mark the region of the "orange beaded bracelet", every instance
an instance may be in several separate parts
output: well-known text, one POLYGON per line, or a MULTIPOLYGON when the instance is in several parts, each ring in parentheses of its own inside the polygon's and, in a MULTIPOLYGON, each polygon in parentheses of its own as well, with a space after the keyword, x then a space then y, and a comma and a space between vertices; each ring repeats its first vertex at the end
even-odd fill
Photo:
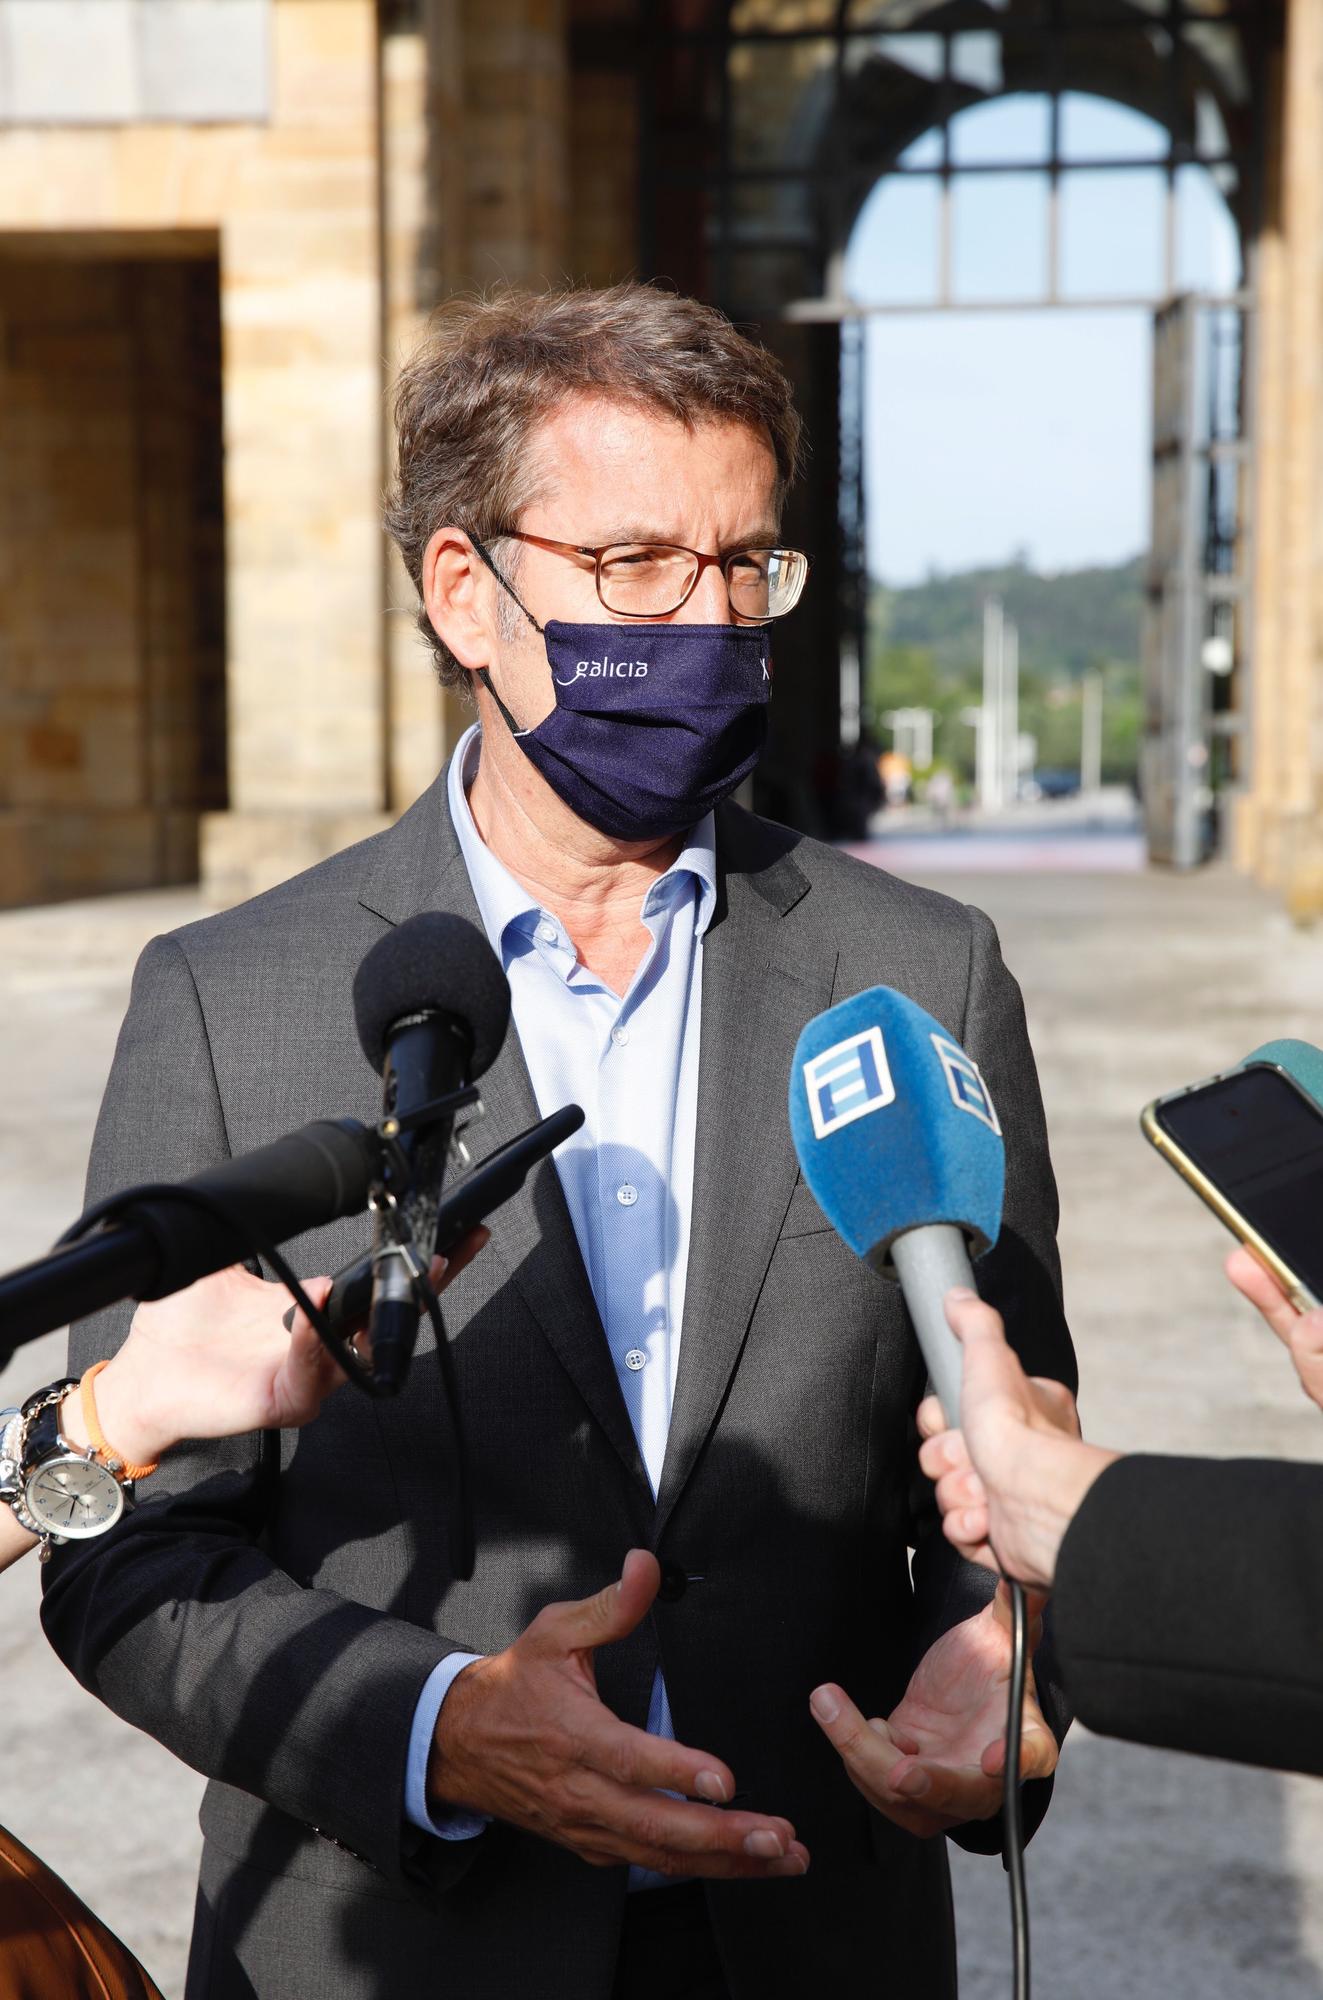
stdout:
POLYGON ((81 1378, 81 1405, 84 1422, 98 1462, 114 1473, 121 1482, 134 1481, 148 1477, 158 1469, 160 1461, 137 1465, 129 1463, 105 1439, 98 1419, 93 1388, 95 1377, 110 1364, 105 1360, 101 1360, 91 1366, 81 1378))

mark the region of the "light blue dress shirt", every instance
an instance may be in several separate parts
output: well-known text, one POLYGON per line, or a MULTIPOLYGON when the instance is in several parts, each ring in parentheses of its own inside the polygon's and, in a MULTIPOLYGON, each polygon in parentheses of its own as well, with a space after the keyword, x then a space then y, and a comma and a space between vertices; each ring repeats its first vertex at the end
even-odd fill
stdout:
MULTIPOLYGON (((715 831, 711 813, 695 828, 677 861, 647 889, 640 916, 652 940, 623 999, 580 963, 558 917, 538 904, 480 840, 465 796, 476 769, 481 733, 476 725, 464 735, 452 759, 447 785, 450 811, 484 926, 510 982, 513 1018, 541 1115, 574 1101, 584 1109, 585 1123, 553 1156, 624 1399, 655 1496, 659 1487, 677 1375, 689 1245, 698 1073, 703 939, 716 902, 715 831)), ((486 1821, 459 1811, 433 1817, 425 1799, 427 1763, 437 1715, 453 1681, 479 1654, 453 1653, 435 1669, 422 1689, 411 1732, 406 1787, 406 1815, 419 1828, 450 1840, 473 1837, 486 1821)), ((647 1728, 656 1735, 674 1736, 660 1670, 653 1685, 647 1728)), ((631 1887, 662 1879, 632 1869, 631 1887)))

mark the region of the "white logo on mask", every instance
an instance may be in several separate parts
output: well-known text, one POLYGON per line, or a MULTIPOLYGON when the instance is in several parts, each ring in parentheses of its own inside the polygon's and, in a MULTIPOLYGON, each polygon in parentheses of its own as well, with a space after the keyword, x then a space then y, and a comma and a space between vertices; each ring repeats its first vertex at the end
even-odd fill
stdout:
POLYGON ((584 678, 642 678, 648 675, 648 663, 641 661, 613 661, 609 657, 601 660, 579 660, 568 680, 555 677, 555 684, 559 686, 569 686, 584 678))

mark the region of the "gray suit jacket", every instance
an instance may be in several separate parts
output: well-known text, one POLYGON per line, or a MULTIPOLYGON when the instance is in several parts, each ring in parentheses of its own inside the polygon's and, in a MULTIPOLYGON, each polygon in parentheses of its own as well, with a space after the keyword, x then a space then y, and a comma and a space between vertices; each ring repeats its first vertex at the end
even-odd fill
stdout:
MULTIPOLYGON (((435 1356, 425 1332, 404 1394, 385 1405, 343 1389, 308 1430, 194 1446, 173 1453, 123 1527, 52 1562, 43 1615, 50 1640, 85 1686, 211 1778, 189 1995, 389 1998, 418 1993, 606 2000, 626 1882, 518 1830, 496 1825, 470 1845, 442 1844, 407 1827, 402 1800, 409 1725, 423 1680, 451 1649, 498 1650, 546 1603, 590 1593, 615 1575, 630 1545, 651 1545, 686 1585, 597 1664, 603 1699, 640 1725, 660 1654, 679 1739, 726 1757, 750 1805, 790 1816, 814 1857, 803 1881, 710 1886, 709 1904, 736 1994, 841 1990, 862 1956, 874 1957, 885 1992, 928 1999, 955 1992, 945 1847, 912 1839, 867 1810, 807 1712, 808 1691, 835 1677, 869 1714, 889 1711, 930 1639, 983 1602, 990 1584, 948 1549, 916 1476, 912 1417, 925 1373, 898 1294, 841 1245, 799 1177, 785 1114, 790 1055, 802 1025, 832 1002, 881 981, 910 993, 980 1061, 1004 1121, 1008 1168, 1004 1234, 982 1274, 1031 1370, 1075 1382, 1054 1246, 1056 1198, 1020 998, 986 918, 727 805, 718 813, 719 903, 705 946, 698 1132, 683 1344, 664 1473, 654 1506, 553 1165, 544 1164, 496 1220, 492 1243, 443 1300, 471 1453, 479 1560, 467 1584, 446 1572, 445 1467, 435 1356)), ((439 779, 396 826, 240 908, 152 942, 140 961, 93 1148, 89 1197, 141 1180, 182 1176, 322 1115, 378 1116, 380 1084, 356 1045, 349 997, 354 968, 385 927, 427 908, 478 916, 439 779)), ((515 1034, 483 1082, 481 1149, 495 1148, 537 1115, 515 1034)), ((367 1221, 355 1218, 302 1238, 291 1255, 302 1273, 332 1270, 368 1244, 367 1221)), ((71 1367, 79 1369, 124 1337, 127 1306, 75 1329, 71 1367)), ((997 1829, 978 1827, 965 1844, 993 1846, 997 1829)))

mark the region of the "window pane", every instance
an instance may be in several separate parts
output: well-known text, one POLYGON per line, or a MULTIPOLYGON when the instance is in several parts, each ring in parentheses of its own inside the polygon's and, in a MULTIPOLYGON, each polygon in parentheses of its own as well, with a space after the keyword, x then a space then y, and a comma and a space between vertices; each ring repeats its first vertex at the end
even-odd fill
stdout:
POLYGON ((1200 167, 1181 168, 1177 175, 1178 227, 1177 274, 1178 288, 1218 292, 1234 291, 1241 283, 1241 254, 1237 229, 1227 206, 1210 174, 1200 167))
POLYGON ((907 168, 936 167, 941 166, 943 155, 942 136, 939 129, 933 128, 913 142, 900 154, 898 164, 907 168))
POLYGON ((1016 94, 959 112, 951 122, 952 161, 958 165, 1029 164, 1047 161, 1050 139, 1050 106, 1047 97, 1016 94))
POLYGON ((995 32, 957 34, 951 37, 950 74, 955 82, 990 95, 1001 92, 1004 84, 1001 37, 995 32))
POLYGON ((957 181, 953 190, 953 289, 958 300, 979 302, 1039 298, 1047 287, 1047 185, 1039 175, 991 174, 957 181))
POLYGON ((1166 129, 1142 114, 1098 97, 1068 91, 1061 97, 1061 148, 1063 160, 1155 159, 1165 157, 1170 147, 1166 129))
POLYGON ((1061 182, 1061 288, 1064 295, 1075 298, 1153 296, 1163 293, 1166 196, 1165 176, 1158 170, 1067 172, 1061 182))
POLYGON ((938 295, 939 275, 940 190, 937 181, 887 178, 877 184, 862 207, 849 243, 845 261, 845 286, 848 297, 862 304, 904 304, 932 302, 938 295))

